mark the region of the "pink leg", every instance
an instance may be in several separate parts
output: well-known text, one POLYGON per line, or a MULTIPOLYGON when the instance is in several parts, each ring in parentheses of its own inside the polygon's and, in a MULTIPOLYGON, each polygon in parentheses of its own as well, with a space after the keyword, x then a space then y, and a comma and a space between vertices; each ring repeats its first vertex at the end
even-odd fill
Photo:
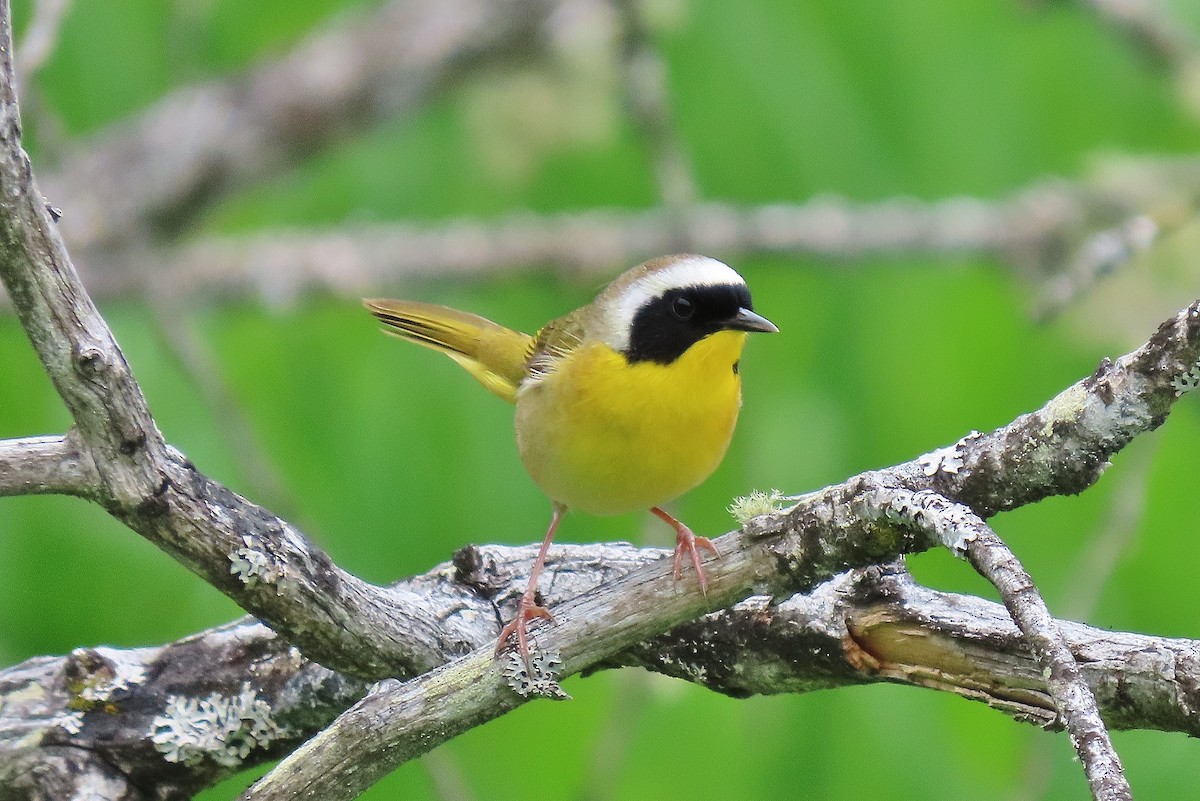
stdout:
POLYGON ((505 650, 509 638, 515 633, 517 642, 517 651, 531 676, 533 672, 531 664, 528 644, 527 621, 537 618, 552 619, 548 610, 544 607, 537 605, 535 599, 537 582, 544 565, 548 550, 566 507, 554 502, 551 521, 533 566, 527 587, 518 603, 517 613, 513 620, 506 624, 500 633, 495 652, 497 656, 505 650))
POLYGON ((716 556, 720 555, 714 544, 707 538, 695 535, 686 525, 658 507, 654 507, 650 511, 673 528, 676 532, 677 540, 673 561, 674 576, 677 582, 682 577, 682 569, 681 565, 683 554, 687 554, 696 572, 702 593, 706 594, 707 584, 707 576, 702 566, 698 548, 706 550, 716 556))

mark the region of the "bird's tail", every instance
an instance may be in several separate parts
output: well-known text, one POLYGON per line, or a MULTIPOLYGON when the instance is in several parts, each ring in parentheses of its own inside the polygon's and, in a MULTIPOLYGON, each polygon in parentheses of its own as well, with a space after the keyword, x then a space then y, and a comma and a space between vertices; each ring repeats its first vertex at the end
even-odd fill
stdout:
POLYGON ((491 392, 510 402, 514 401, 517 388, 525 375, 526 365, 533 342, 529 335, 501 326, 482 317, 442 306, 401 300, 379 299, 363 299, 364 306, 386 326, 385 333, 443 352, 463 367, 491 392))

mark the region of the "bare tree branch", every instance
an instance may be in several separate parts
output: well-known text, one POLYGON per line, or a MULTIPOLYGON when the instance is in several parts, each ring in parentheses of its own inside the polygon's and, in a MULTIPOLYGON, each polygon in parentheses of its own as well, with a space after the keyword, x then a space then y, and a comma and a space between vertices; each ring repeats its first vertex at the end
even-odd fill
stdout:
MULTIPOLYGON (((1036 311, 1048 315, 1151 244, 1189 211, 1200 184, 1200 167, 1183 159, 1144 161, 1111 186, 1104 180, 1042 182, 999 202, 954 198, 930 204, 902 198, 860 205, 833 198, 744 209, 718 203, 700 204, 663 87, 666 66, 653 47, 637 3, 623 0, 625 82, 633 119, 642 133, 667 203, 663 209, 452 222, 442 226, 384 225, 340 232, 282 231, 238 239, 162 248, 209 201, 387 115, 407 112, 484 60, 494 63, 529 45, 547 19, 571 0, 506 0, 502 3, 456 0, 453 5, 392 2, 364 18, 353 18, 311 37, 281 59, 235 79, 181 89, 131 123, 82 142, 43 183, 50 199, 67 207, 62 229, 88 276, 94 298, 200 293, 218 297, 254 293, 284 302, 300 291, 321 287, 350 295, 413 275, 512 269, 532 265, 603 271, 665 252, 684 250, 722 254, 788 253, 854 260, 871 254, 972 255, 1004 259, 1021 268, 1051 273, 1036 311)), ((1139 3, 1094 2, 1110 17, 1140 28, 1138 20, 1156 17, 1139 3)))
POLYGON ((81 439, 91 450, 100 480, 97 489, 114 503, 133 507, 152 500, 160 485, 153 463, 164 458, 165 446, 141 393, 113 337, 81 285, 53 221, 34 182, 30 163, 20 144, 20 122, 14 89, 10 22, 6 3, 0 23, 0 187, 0 274, 27 333, 52 381, 75 419, 81 439))
MULTIPOLYGON (((1086 620, 1091 616, 1120 560, 1138 535, 1146 504, 1153 455, 1157 449, 1157 441, 1142 439, 1123 455, 1124 467, 1115 488, 1111 488, 1110 505, 1102 522, 1085 540, 1087 544, 1075 562, 1060 607, 1060 616, 1073 620, 1086 620)), ((1052 772, 1051 753, 1029 742, 1020 761, 1024 766, 1022 780, 1012 794, 1012 798, 1036 798, 1045 796, 1052 772)), ((1098 698, 1110 729, 1114 728, 1112 711, 1106 710, 1104 699, 1098 698)), ((1089 662, 1073 649, 1085 673, 1089 662)), ((1089 681, 1098 692, 1095 682, 1089 681)))
MULTIPOLYGON (((729 609, 679 626, 663 637, 638 645, 605 665, 637 665, 695 682, 732 696, 805 692, 867 681, 886 681, 930 688, 984 703, 1016 718, 1052 728, 1063 725, 1046 688, 1045 676, 1004 606, 971 596, 944 593, 918 586, 901 566, 889 565, 844 573, 809 593, 782 600, 756 596, 729 609)), ((1181 731, 1200 737, 1199 685, 1193 679, 1200 666, 1200 642, 1119 633, 1058 621, 1111 729, 1139 728, 1181 731)))
POLYGON ((79 446, 77 435, 73 432, 65 436, 34 437, 0 441, 0 496, 31 494, 54 494, 87 495, 99 486, 100 478, 89 452, 79 446))
MULTIPOLYGON (((952 446, 892 469, 862 476, 804 499, 790 514, 757 520, 748 534, 730 535, 736 539, 749 537, 750 551, 776 545, 755 560, 726 540, 710 603, 728 603, 753 588, 767 586, 793 589, 808 587, 850 565, 870 563, 927 542, 894 538, 886 529, 873 529, 849 512, 853 498, 875 486, 900 486, 915 490, 931 488, 989 514, 1059 492, 1079 492, 1096 479, 1112 454, 1138 433, 1161 424, 1172 402, 1193 383, 1200 349, 1200 301, 1165 323, 1146 345, 1114 363, 1104 362, 1096 373, 1065 391, 1040 410, 988 435, 971 435, 952 446), (719 579, 728 570, 728 585, 719 579)), ((280 584, 279 592, 291 593, 289 570, 319 558, 296 546, 297 537, 280 521, 265 525, 215 526, 226 542, 232 531, 249 531, 262 539, 233 552, 245 563, 232 565, 242 578, 261 578, 265 584, 280 584)), ((515 702, 492 663, 478 654, 421 681, 437 682, 449 675, 467 681, 457 689, 470 694, 472 715, 493 716, 515 702)), ((325 616, 333 606, 351 624, 365 616, 383 625, 354 628, 356 639, 371 650, 391 633, 372 602, 327 597, 328 586, 306 577, 304 592, 323 599, 317 608, 325 616)), ((244 516, 245 502, 194 472, 189 485, 201 498, 180 497, 184 509, 189 502, 196 507, 177 517, 205 527, 232 513, 244 516)), ((662 612, 655 620, 638 620, 638 628, 623 631, 614 622, 606 646, 613 652, 704 609, 699 600, 684 598, 683 604, 645 604, 638 607, 662 612)), ((589 626, 607 620, 584 599, 559 611, 560 623, 544 637, 575 648, 570 621, 589 626), (574 613, 581 606, 597 614, 574 613)), ((660 566, 654 579, 626 579, 609 587, 622 598, 639 596, 628 585, 674 594, 668 571, 660 566)), ((564 669, 571 670, 607 654, 603 650, 572 653, 564 669)), ((436 727, 445 736, 478 716, 439 720, 436 727)), ((314 650, 345 659, 326 639, 308 637, 314 650)), ((331 624, 309 617, 302 628, 323 630, 331 624)), ((219 551, 205 562, 224 565, 231 553, 219 551)), ((183 539, 189 543, 211 538, 213 531, 183 539)), ((356 588, 366 595, 376 589, 359 582, 356 588)), ((420 596, 411 598, 410 610, 420 609, 420 596)), ((427 747, 437 739, 425 739, 413 747, 427 747)), ((381 663, 367 663, 367 670, 382 670, 381 663)), ((255 598, 230 592, 248 603, 255 598)), ((432 626, 444 631, 446 620, 432 626)), ((619 614, 626 624, 636 619, 619 614)))
POLYGON ((25 331, 76 422, 80 446, 87 450, 97 482, 74 483, 92 473, 47 472, 46 443, 30 446, 41 456, 18 463, 41 470, 32 478, 6 477, 5 484, 44 482, 91 499, 196 572, 330 666, 367 673, 420 672, 433 664, 445 638, 455 636, 406 611, 404 601, 339 569, 290 525, 198 473, 184 457, 166 446, 117 343, 80 282, 34 182, 29 161, 20 144, 20 124, 12 82, 11 37, 8 2, 0 4, 0 226, 0 277, 12 298, 25 331), (381 622, 380 616, 394 618, 384 629, 403 634, 375 642, 383 648, 360 648, 364 635, 381 622))
MULTIPOLYGON (((958 198, 930 204, 903 199, 860 205, 833 199, 746 209, 696 203, 696 192, 662 86, 666 67, 652 46, 637 3, 621 0, 625 29, 625 78, 633 119, 643 134, 668 205, 662 210, 492 221, 464 220, 442 227, 398 226, 334 233, 286 232, 160 251, 152 244, 167 241, 212 200, 384 116, 407 113, 484 60, 494 63, 526 48, 546 21, 571 0, 457 0, 451 5, 392 2, 366 17, 350 19, 304 41, 285 57, 242 77, 178 90, 132 123, 83 141, 43 183, 50 199, 66 206, 63 231, 87 273, 94 297, 143 296, 178 285, 180 294, 198 286, 211 295, 258 293, 283 301, 299 290, 317 287, 352 293, 413 274, 517 268, 532 264, 605 271, 663 252, 690 250, 720 254, 789 253, 852 259, 871 254, 967 254, 1006 259, 1017 266, 1053 273, 1038 302, 1038 313, 1051 314, 1107 273, 1148 247, 1177 214, 1161 207, 1197 195, 1196 165, 1173 159, 1146 171, 1141 186, 1108 187, 1047 181, 998 203, 958 198)), ((1109 0, 1088 0, 1107 20, 1153 44, 1152 52, 1192 52, 1190 45, 1170 44, 1179 34, 1151 4, 1109 0)))
MULTIPOLYGON (((918 546, 884 536, 888 546, 865 530, 851 511, 853 496, 881 483, 935 484, 943 492, 953 491, 990 511, 1030 502, 1053 492, 1079 492, 1098 476, 1108 457, 1138 432, 1160 424, 1170 403, 1186 388, 1200 350, 1200 306, 1199 302, 1165 323, 1146 345, 1066 390, 1043 408, 992 434, 968 436, 955 445, 893 469, 865 475, 809 497, 788 514, 753 521, 746 534, 736 535, 760 550, 778 538, 800 537, 800 547, 785 547, 780 542, 767 562, 791 576, 786 581, 796 587, 810 586, 848 565, 885 558, 897 548, 918 546), (843 544, 854 544, 853 552, 844 551, 843 544)), ((728 539, 722 542, 722 552, 730 554, 715 564, 713 605, 726 602, 726 573, 747 569, 742 553, 728 539)), ((587 612, 567 615, 587 599, 559 611, 559 624, 538 638, 542 647, 554 647, 554 640, 570 636, 571 620, 597 626, 603 619, 587 612)), ((622 603, 631 602, 635 608, 655 609, 622 581, 605 585, 622 603)), ((655 579, 672 600, 697 603, 699 599, 677 596, 667 568, 659 562, 655 579)), ((466 564, 458 569, 473 576, 468 583, 477 589, 490 587, 495 573, 466 564)), ((473 661, 473 669, 496 672, 490 660, 473 661)), ((464 614, 464 618, 484 619, 495 628, 497 616, 464 614)), ((478 645, 465 636, 452 649, 478 645)), ((362 632, 363 640, 386 635, 386 631, 362 632)), ((415 607, 425 594, 414 592, 409 596, 415 607)), ((440 621, 438 628, 449 628, 453 618, 440 621)), ((498 693, 509 694, 503 685, 492 688, 498 693)), ((601 658, 603 652, 587 654, 587 658, 601 658)), ((690 615, 694 609, 683 609, 677 614, 690 615)), ((436 681, 440 673, 421 681, 436 681)))

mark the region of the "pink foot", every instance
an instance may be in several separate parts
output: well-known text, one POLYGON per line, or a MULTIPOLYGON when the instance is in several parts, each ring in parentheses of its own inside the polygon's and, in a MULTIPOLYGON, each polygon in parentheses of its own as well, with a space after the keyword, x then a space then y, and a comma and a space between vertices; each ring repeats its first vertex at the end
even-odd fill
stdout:
POLYGON ((687 555, 696 573, 702 593, 706 594, 707 586, 707 575, 702 566, 700 554, 698 549, 706 550, 715 556, 719 556, 719 552, 713 543, 708 538, 696 535, 681 523, 677 533, 677 541, 673 558, 673 571, 676 582, 682 578, 682 556, 687 555))
POLYGON ((719 557, 719 552, 715 546, 708 538, 695 535, 690 528, 660 508, 656 507, 650 511, 676 530, 676 545, 673 558, 673 572, 676 582, 682 578, 682 570, 683 558, 686 554, 696 573, 702 593, 707 594, 707 575, 703 568, 699 548, 719 557))
POLYGON ((517 652, 532 675, 532 669, 528 641, 527 625, 528 621, 540 618, 552 621, 551 613, 546 608, 536 604, 531 594, 527 593, 520 599, 516 615, 500 632, 495 654, 498 656, 507 648, 510 637, 516 634, 517 652))

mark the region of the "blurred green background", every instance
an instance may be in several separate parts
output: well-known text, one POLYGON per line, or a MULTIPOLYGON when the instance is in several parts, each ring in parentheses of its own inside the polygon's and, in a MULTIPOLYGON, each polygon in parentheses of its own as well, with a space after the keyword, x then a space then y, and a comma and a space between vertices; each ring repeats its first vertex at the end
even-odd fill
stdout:
MULTIPOLYGON (((802 201, 827 192, 862 201, 892 197, 1003 196, 1042 176, 1081 176, 1098 152, 1185 153, 1195 148, 1200 127, 1181 99, 1179 77, 1080 4, 1002 0, 678 2, 650 4, 678 125, 702 198, 737 202, 802 201)), ((549 505, 519 467, 509 410, 447 360, 383 337, 353 300, 305 297, 272 309, 253 299, 199 304, 174 320, 210 349, 249 426, 247 443, 165 344, 161 317, 135 298, 101 304, 168 438, 210 475, 293 520, 347 568, 377 583, 428 570, 467 542, 533 543, 543 532, 549 505), (257 452, 277 478, 247 464, 245 451, 257 452)), ((748 277, 757 305, 784 333, 753 341, 743 362, 746 402, 732 450, 717 474, 676 506, 698 532, 725 532, 729 499, 754 488, 801 492, 940 447, 968 432, 1004 424, 1148 337, 1159 321, 1193 299, 1197 273, 1186 247, 1161 247, 1047 323, 1032 321, 1033 283, 1002 262, 908 257, 840 261, 718 253, 748 277)), ((568 681, 571 704, 534 703, 392 774, 365 798, 736 798, 1051 799, 1088 797, 1068 741, 952 696, 886 685, 736 702, 685 684, 629 671, 568 681)), ((212 207, 188 236, 294 226, 613 207, 645 208, 658 202, 650 162, 614 88, 601 78, 554 84, 555 120, 520 120, 521 97, 500 72, 439 95, 416 116, 343 141, 212 207), (518 120, 495 118, 509 97, 518 120)), ((1043 589, 1051 608, 1108 627, 1197 639, 1195 475, 1200 408, 1188 397, 1161 430, 1136 442, 1093 490, 1001 516, 994 521, 1043 589), (1123 522, 1111 570, 1095 568, 1094 548, 1121 500, 1145 492, 1145 511, 1123 522)), ((92 644, 127 646, 160 643, 236 617, 236 606, 93 506, 71 498, 0 498, 0 663, 92 644)), ((355 3, 330 0, 79 1, 69 9, 56 50, 36 81, 40 107, 67 140, 93 134, 182 85, 231 73, 278 54, 355 3)), ((469 281, 444 279, 380 286, 379 291, 459 306, 525 330, 590 300, 599 284, 546 270, 469 281)), ((62 432, 70 422, 13 316, 0 311, 0 438, 62 432)), ((1178 734, 1135 732, 1115 735, 1138 799, 1200 799, 1200 747, 1178 734)), ((667 541, 643 516, 601 519, 569 516, 559 539, 667 541)), ((935 552, 910 560, 917 577, 935 587, 990 595, 966 566, 935 552)), ((46 122, 28 118, 37 170, 46 122)), ((250 778, 244 775, 202 796, 230 799, 250 778)), ((1181 25, 1195 24, 1196 11, 1181 0, 1170 10, 1181 25)), ((17 2, 18 34, 30 7, 17 2)))

